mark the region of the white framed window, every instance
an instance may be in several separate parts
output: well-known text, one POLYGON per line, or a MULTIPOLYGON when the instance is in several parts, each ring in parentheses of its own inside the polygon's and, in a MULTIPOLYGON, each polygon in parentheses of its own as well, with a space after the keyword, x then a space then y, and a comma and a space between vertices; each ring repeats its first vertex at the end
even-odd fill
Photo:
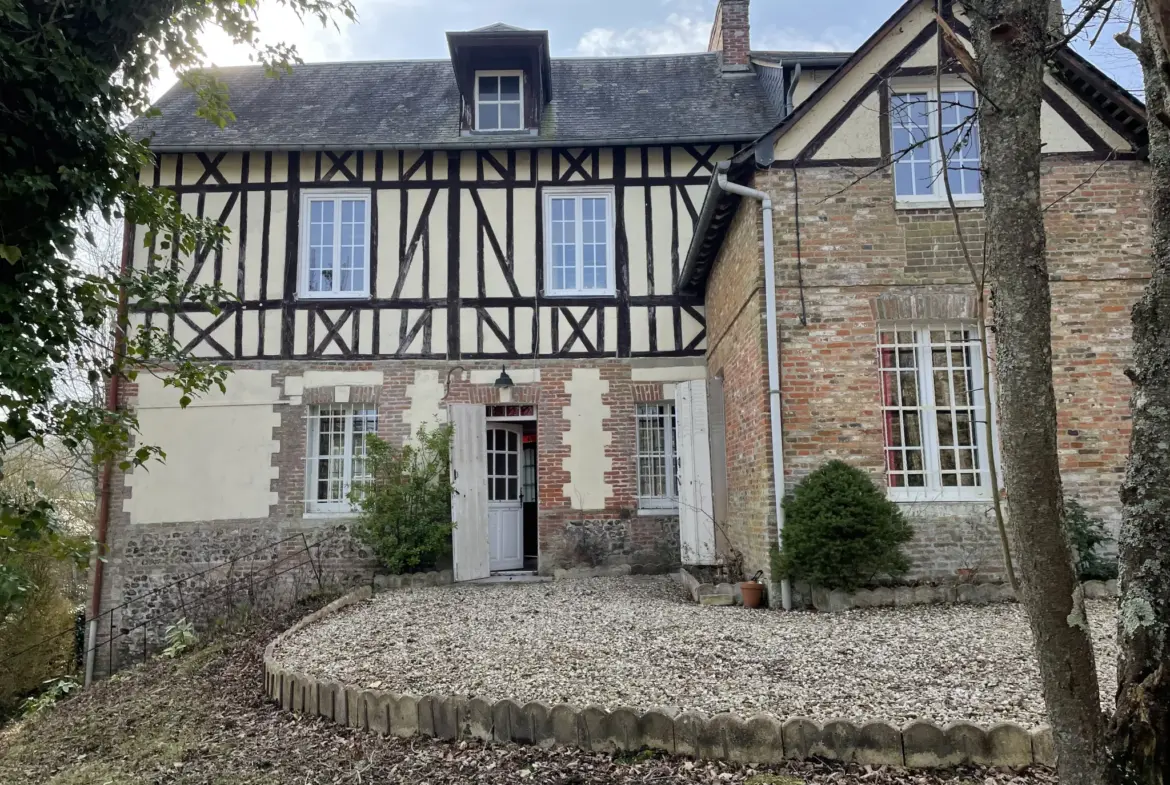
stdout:
POLYGON ((976 326, 962 323, 927 325, 896 323, 879 326, 878 343, 888 496, 897 501, 949 501, 978 500, 990 498, 981 351, 976 326))
POLYGON ((674 403, 668 402, 654 403, 638 403, 636 411, 636 450, 638 501, 640 510, 678 509, 678 460, 676 451, 677 431, 674 403))
POLYGON ((982 200, 982 185, 978 123, 976 118, 977 96, 973 90, 945 90, 940 93, 930 88, 894 92, 890 99, 891 136, 896 200, 911 206, 923 202, 941 202, 946 200, 946 187, 941 177, 942 155, 938 145, 940 135, 947 154, 947 176, 956 202, 982 200))
POLYGON ((544 202, 546 253, 545 293, 552 296, 593 295, 611 295, 615 293, 613 188, 544 189, 544 202))
POLYGON ((299 296, 303 298, 344 298, 367 297, 369 293, 369 214, 370 196, 368 191, 309 190, 303 192, 300 206, 301 238, 299 296))
POLYGON ((373 405, 328 404, 310 407, 307 426, 307 452, 306 513, 345 513, 354 510, 348 496, 354 484, 370 479, 366 469, 367 437, 377 431, 377 411, 373 405))
POLYGON ((523 92, 523 71, 516 71, 477 71, 475 87, 476 121, 476 131, 486 131, 524 130, 524 119, 523 92))

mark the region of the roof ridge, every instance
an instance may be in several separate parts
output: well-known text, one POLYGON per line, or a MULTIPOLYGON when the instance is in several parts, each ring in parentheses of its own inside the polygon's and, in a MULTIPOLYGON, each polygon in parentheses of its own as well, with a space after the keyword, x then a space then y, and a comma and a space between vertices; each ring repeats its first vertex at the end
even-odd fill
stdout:
MULTIPOLYGON (((718 56, 718 52, 681 52, 679 53, 664 53, 621 55, 589 55, 555 56, 550 59, 554 62, 579 61, 597 62, 602 61, 641 60, 687 57, 693 58, 718 56)), ((304 62, 293 66, 294 70, 307 67, 342 66, 355 66, 399 64, 451 63, 450 58, 410 58, 404 59, 335 60, 304 62)), ((210 65, 201 70, 229 71, 262 70, 266 67, 259 64, 237 64, 224 66, 210 65)))

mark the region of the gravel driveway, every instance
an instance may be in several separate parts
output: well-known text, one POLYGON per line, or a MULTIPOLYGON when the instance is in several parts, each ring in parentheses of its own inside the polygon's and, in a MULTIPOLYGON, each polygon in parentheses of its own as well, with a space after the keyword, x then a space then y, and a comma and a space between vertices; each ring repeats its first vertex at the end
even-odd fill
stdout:
MULTIPOLYGON (((749 714, 904 721, 922 716, 940 722, 967 720, 985 724, 1009 719, 1031 727, 1045 720, 1028 624, 1019 605, 934 606, 856 611, 840 614, 784 613, 698 606, 689 602, 670 576, 562 581, 545 584, 439 587, 392 591, 319 622, 283 643, 276 655, 286 666, 346 683, 416 694, 438 693, 583 705, 655 707, 749 714)), ((1115 613, 1112 601, 1088 602, 1104 703, 1111 704, 1115 681, 1115 613)))

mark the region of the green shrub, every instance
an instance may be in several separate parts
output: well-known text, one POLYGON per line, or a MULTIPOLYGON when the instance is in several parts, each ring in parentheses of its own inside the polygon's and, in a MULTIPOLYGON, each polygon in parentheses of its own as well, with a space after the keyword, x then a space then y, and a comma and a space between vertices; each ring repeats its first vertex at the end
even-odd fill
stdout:
POLYGON ((1107 534, 1103 522, 1089 513, 1081 504, 1074 500, 1066 500, 1064 508, 1064 520, 1066 533, 1073 551, 1078 579, 1082 581, 1096 580, 1101 581, 1116 579, 1118 574, 1118 567, 1116 557, 1110 557, 1103 553, 1103 546, 1112 539, 1107 534))
POLYGON ((74 607, 63 591, 68 568, 51 556, 43 553, 6 554, 4 560, 7 566, 27 577, 28 589, 21 595, 21 602, 0 618, 0 721, 19 712, 25 698, 40 693, 50 681, 71 673, 74 669, 74 607))
POLYGON ((779 568, 783 576, 806 581, 815 586, 852 591, 882 575, 898 575, 908 571, 909 563, 900 547, 912 538, 912 530, 895 504, 860 470, 835 459, 819 468, 799 483, 792 494, 784 500, 785 522, 779 568))
POLYGON ((450 457, 453 428, 447 424, 429 431, 424 427, 420 428, 413 443, 397 446, 375 437, 367 437, 367 467, 370 480, 354 488, 352 499, 360 511, 355 533, 358 540, 371 547, 381 564, 393 574, 432 570, 440 559, 450 552, 452 531, 450 457))

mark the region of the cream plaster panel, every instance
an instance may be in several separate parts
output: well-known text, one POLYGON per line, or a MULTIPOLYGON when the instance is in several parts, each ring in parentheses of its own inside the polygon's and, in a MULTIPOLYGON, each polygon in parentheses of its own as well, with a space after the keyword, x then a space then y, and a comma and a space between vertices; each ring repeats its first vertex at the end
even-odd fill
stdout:
POLYGON ((648 256, 646 225, 646 203, 644 197, 644 188, 632 188, 626 190, 625 209, 625 223, 629 260, 629 294, 636 296, 650 294, 647 270, 648 256))
POLYGON ((257 317, 262 320, 266 328, 264 335, 264 354, 271 356, 279 356, 281 352, 281 336, 280 332, 281 316, 281 312, 273 310, 268 312, 260 312, 257 317))
MULTIPOLYGON (((302 377, 303 389, 343 386, 383 386, 383 371, 342 371, 306 370, 302 377)), ((286 378, 286 391, 288 382, 286 378)))
POLYGON ((440 354, 444 354, 447 348, 448 332, 447 313, 445 309, 436 309, 431 312, 432 338, 432 352, 440 354))
MULTIPOLYGON (((288 194, 283 191, 273 191, 271 195, 271 208, 269 242, 269 260, 266 296, 271 299, 280 299, 284 297, 283 263, 286 253, 286 235, 288 200, 288 194)), ((279 332, 274 329, 269 332, 279 332)), ((274 156, 274 160, 280 156, 274 156)))
MULTIPOLYGON (((477 247, 478 225, 476 210, 469 195, 464 193, 460 201, 461 206, 459 218, 459 268, 461 297, 474 298, 478 296, 477 247)), ((485 238, 485 257, 491 256, 485 238)))
MULTIPOLYGON (((674 230, 674 220, 671 209, 670 187, 656 187, 652 189, 650 204, 652 224, 652 241, 654 269, 654 294, 669 294, 673 293, 672 276, 672 238, 674 230)), ((679 252, 681 257, 684 247, 680 238, 679 252)), ((685 212, 685 208, 679 203, 676 208, 681 212, 685 212)))
POLYGON ((274 151, 272 158, 272 182, 277 183, 287 182, 289 169, 288 162, 288 154, 274 151))
POLYGON ((866 98, 813 157, 817 159, 881 158, 880 134, 880 99, 875 91, 866 98))
MULTIPOLYGON (((244 300, 261 300, 260 274, 262 245, 265 233, 263 220, 265 195, 260 192, 247 192, 247 233, 245 238, 246 256, 244 274, 244 300)), ((269 232, 274 233, 271 226, 269 232)))
MULTIPOLYGON (((507 225, 506 194, 503 189, 480 189, 478 194, 484 209, 485 222, 493 231, 502 253, 506 254, 506 233, 507 225)), ((507 283, 501 263, 487 237, 487 227, 483 231, 484 282, 486 297, 504 297, 511 296, 511 291, 507 283)), ((464 236, 469 246, 461 256, 465 259, 469 259, 474 272, 477 249, 477 233, 473 232, 464 236)), ((477 207, 469 196, 463 203, 462 209, 464 213, 470 213, 474 221, 477 207)), ((527 269, 523 277, 528 278, 532 277, 534 271, 527 269)))
POLYGON ((571 401, 563 410, 562 417, 570 422, 562 440, 569 448, 569 456, 562 461, 562 468, 569 473, 570 482, 563 486, 563 494, 571 499, 571 508, 579 510, 603 509, 612 493, 612 486, 605 481, 605 473, 612 470, 612 459, 604 453, 612 440, 612 434, 603 429, 604 420, 610 415, 610 407, 603 405, 603 396, 609 391, 609 382, 601 379, 599 368, 574 368, 571 381, 566 382, 565 389, 571 401))
POLYGON ((474 182, 477 177, 477 157, 475 151, 462 151, 460 154, 460 177, 463 181, 474 182))
POLYGON ((662 148, 658 147, 650 147, 647 151, 647 176, 661 176, 665 175, 665 167, 662 148))
MULTIPOLYGON (((515 384, 530 384, 540 382, 541 378, 540 368, 518 368, 508 367, 507 372, 515 384)), ((470 383, 476 385, 493 385, 501 372, 496 369, 472 369, 470 373, 470 383)))
POLYGON ((1092 129, 1113 149, 1123 151, 1133 151, 1132 145, 1116 132, 1066 87, 1048 73, 1045 78, 1046 84, 1070 106, 1085 122, 1092 129))
MULTIPOLYGON (((379 240, 378 253, 378 266, 376 289, 380 296, 388 297, 394 290, 400 266, 399 252, 400 224, 400 205, 403 198, 410 199, 406 190, 387 190, 378 192, 378 203, 377 207, 379 240)), ((420 193, 416 198, 422 198, 420 193)))
POLYGON ((293 341, 293 347, 294 353, 301 353, 309 350, 308 343, 308 323, 311 318, 315 318, 312 311, 298 310, 294 312, 293 341))
POLYGON ((314 181, 316 176, 316 162, 315 155, 311 152, 302 152, 300 156, 300 161, 299 178, 302 183, 310 183, 314 181))
POLYGON ((262 353, 259 343, 259 328, 260 312, 253 310, 242 311, 243 327, 242 345, 241 346, 244 356, 254 356, 262 353))
POLYGON ((445 393, 444 385, 438 370, 415 370, 414 383, 407 386, 406 395, 410 403, 408 409, 402 413, 402 419, 408 426, 408 440, 416 435, 420 427, 424 426, 429 430, 445 422, 446 416, 442 403, 445 393))
POLYGON ((705 365, 682 365, 680 366, 638 367, 631 368, 631 377, 633 382, 674 382, 707 379, 707 370, 705 365))
POLYGON ((631 336, 631 350, 635 352, 648 352, 650 347, 649 336, 649 308, 630 308, 631 336))
POLYGON ((256 183, 261 183, 265 182, 265 154, 262 152, 254 152, 250 155, 249 162, 249 170, 248 174, 249 182, 256 183))
POLYGON ((598 312, 597 318, 605 318, 605 324, 606 345, 605 349, 607 353, 616 355, 616 337, 618 334, 618 308, 607 308, 598 312))
POLYGON ((817 89, 824 83, 833 72, 833 69, 803 69, 793 95, 794 108, 798 107, 817 89))
POLYGON ((516 152, 516 178, 520 181, 525 181, 530 179, 532 170, 532 160, 535 154, 533 150, 521 150, 516 152))
POLYGON ((797 122, 778 138, 774 150, 777 160, 792 160, 867 81, 897 54, 934 16, 925 3, 911 11, 901 25, 891 32, 826 94, 797 122))
POLYGON ((1092 146, 1063 119, 1046 101, 1041 108, 1041 136, 1043 143, 1043 153, 1088 152, 1092 150, 1092 146))
POLYGON ((160 184, 165 185, 174 185, 175 181, 177 160, 177 156, 165 154, 159 155, 160 179, 160 184))
MULTIPOLYGON (((463 308, 460 311, 459 336, 461 350, 467 352, 475 352, 478 341, 478 316, 475 309, 463 308)), ((485 339, 491 330, 485 326, 485 339)))
POLYGON ((676 346, 676 339, 673 320, 674 312, 673 307, 655 307, 657 350, 674 350, 676 346))
MULTIPOLYGON (((536 189, 518 189, 513 192, 513 276, 520 294, 525 297, 533 297, 536 292, 536 269, 538 264, 543 264, 543 260, 538 260, 536 253, 536 210, 537 194, 536 189)), ((492 223, 502 247, 506 250, 504 237, 501 228, 502 223, 492 223)))
POLYGON ((266 518, 278 495, 270 490, 271 480, 278 476, 278 469, 270 464, 280 444, 273 440, 273 429, 281 424, 276 406, 279 390, 271 385, 274 371, 238 370, 228 380, 226 393, 218 393, 196 400, 185 410, 178 407, 178 393, 154 377, 144 376, 138 380, 137 413, 141 429, 137 443, 162 446, 167 455, 165 464, 153 463, 126 476, 126 483, 132 492, 122 505, 134 524, 266 518))
POLYGON ((614 148, 603 148, 599 151, 598 162, 599 177, 603 179, 609 179, 613 177, 614 167, 613 168, 614 156, 614 148))

